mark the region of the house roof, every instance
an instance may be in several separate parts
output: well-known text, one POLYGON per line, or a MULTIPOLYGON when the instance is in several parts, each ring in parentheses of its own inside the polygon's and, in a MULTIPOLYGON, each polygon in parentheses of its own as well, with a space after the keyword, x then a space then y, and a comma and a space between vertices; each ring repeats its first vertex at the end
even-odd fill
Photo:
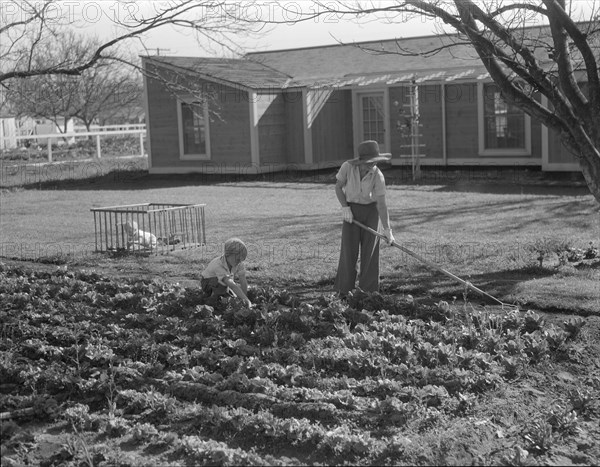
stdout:
POLYGON ((256 61, 285 72, 299 81, 357 75, 364 75, 382 73, 413 73, 421 71, 428 71, 433 68, 442 69, 462 67, 472 67, 481 63, 472 47, 458 43, 456 36, 444 36, 437 35, 387 40, 323 46, 249 53, 245 56, 256 61), (455 43, 451 50, 446 46, 455 43))
MULTIPOLYGON (((428 81, 451 81, 461 79, 484 79, 489 78, 486 70, 472 45, 457 34, 444 34, 354 43, 248 53, 246 57, 294 76, 288 86, 306 86, 311 87, 327 85, 338 86, 383 83, 390 84, 415 80, 419 82, 428 81)), ((552 63, 548 58, 549 27, 544 26, 522 28, 522 35, 526 44, 531 47, 542 66, 552 63)))
MULTIPOLYGON (((439 82, 461 80, 488 79, 488 74, 472 45, 456 34, 445 34, 353 43, 247 53, 243 58, 234 59, 154 56, 149 58, 211 79, 252 89, 281 89, 298 87, 317 88, 331 86, 337 87, 376 84, 390 84, 414 81, 418 82, 433 81, 439 82)), ((551 42, 549 26, 522 27, 521 35, 525 44, 532 49, 543 68, 555 64, 547 57, 551 42)))
POLYGON ((290 76, 267 65, 249 58, 227 59, 228 58, 196 57, 154 56, 148 56, 147 59, 164 64, 180 70, 202 76, 208 79, 252 89, 284 88, 290 80, 290 76))

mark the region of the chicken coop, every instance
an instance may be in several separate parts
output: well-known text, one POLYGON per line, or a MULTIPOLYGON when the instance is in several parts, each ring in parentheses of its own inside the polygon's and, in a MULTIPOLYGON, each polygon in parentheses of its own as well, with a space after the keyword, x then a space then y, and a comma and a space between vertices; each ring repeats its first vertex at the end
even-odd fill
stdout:
POLYGON ((145 203, 141 204, 92 208, 94 218, 95 246, 96 252, 122 252, 163 254, 180 249, 196 248, 206 244, 205 227, 205 204, 183 204, 145 203))

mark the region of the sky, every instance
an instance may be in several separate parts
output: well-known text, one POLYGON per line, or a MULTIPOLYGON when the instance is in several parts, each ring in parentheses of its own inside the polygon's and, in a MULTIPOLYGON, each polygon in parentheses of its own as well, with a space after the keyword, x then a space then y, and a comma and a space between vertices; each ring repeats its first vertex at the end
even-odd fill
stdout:
MULTIPOLYGON (((436 30, 436 24, 430 21, 425 21, 419 18, 408 22, 389 23, 382 21, 373 21, 365 23, 359 23, 348 20, 331 17, 323 17, 293 24, 267 25, 256 36, 239 39, 241 45, 246 51, 265 50, 276 50, 332 44, 340 42, 355 42, 434 34, 436 30)), ((161 47, 169 50, 172 55, 195 55, 208 52, 201 49, 198 43, 190 38, 189 31, 180 32, 173 30, 168 38, 158 33, 150 36, 146 44, 151 48, 161 47)))
MULTIPOLYGON (((226 11, 221 7, 196 11, 196 15, 210 21, 219 20, 226 17, 230 24, 240 24, 239 20, 231 23, 230 18, 250 17, 264 21, 291 22, 287 24, 265 26, 256 34, 251 37, 236 36, 235 40, 241 53, 260 50, 276 50, 334 44, 339 42, 346 43, 427 35, 439 33, 443 25, 439 20, 434 21, 421 17, 410 19, 403 13, 392 20, 381 15, 352 21, 345 17, 341 18, 329 13, 306 21, 293 23, 303 15, 318 12, 316 2, 309 0, 258 0, 254 1, 232 0, 226 11)), ((84 33, 97 35, 104 39, 110 39, 116 35, 115 20, 126 23, 132 14, 149 16, 170 4, 168 0, 140 1, 132 2, 113 0, 67 0, 54 2, 56 16, 79 28, 84 33)), ((188 29, 166 26, 153 31, 144 37, 143 46, 139 43, 129 43, 137 54, 151 54, 189 56, 226 56, 232 53, 210 44, 205 38, 200 40, 188 29)), ((600 0, 572 0, 575 9, 589 11, 594 7, 599 8, 600 0)), ((362 4, 391 4, 396 0, 362 0, 362 4)), ((355 4, 358 0, 343 0, 348 4, 355 4)), ((334 0, 324 2, 329 6, 334 0)))
MULTIPOLYGON (((333 44, 340 42, 353 42, 396 38, 421 35, 436 34, 436 23, 419 18, 407 22, 407 17, 396 17, 394 24, 378 16, 358 22, 337 17, 332 14, 326 14, 317 18, 291 24, 267 25, 250 37, 239 36, 235 40, 245 52, 261 50, 275 50, 333 44)), ((223 51, 211 46, 206 39, 198 41, 194 34, 188 28, 162 27, 144 36, 144 46, 148 49, 147 53, 158 53, 162 55, 197 56, 221 55, 223 51)), ((218 18, 225 14, 237 17, 248 16, 261 20, 283 22, 301 18, 303 14, 308 14, 316 11, 315 3, 309 0, 260 0, 256 3, 243 2, 227 12, 219 11, 203 12, 211 19, 218 18)), ((78 25, 83 31, 96 33, 105 39, 115 35, 114 17, 125 21, 129 13, 119 2, 110 0, 63 2, 69 6, 74 3, 73 14, 79 17, 78 25), (97 5, 101 6, 103 14, 98 13, 97 5)), ((152 13, 153 9, 168 2, 138 2, 140 12, 152 13)))

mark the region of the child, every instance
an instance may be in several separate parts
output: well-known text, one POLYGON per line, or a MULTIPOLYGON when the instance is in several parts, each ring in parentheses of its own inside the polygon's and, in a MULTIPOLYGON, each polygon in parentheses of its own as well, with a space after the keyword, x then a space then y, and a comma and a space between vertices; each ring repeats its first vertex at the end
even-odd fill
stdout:
POLYGON ((127 234, 128 238, 128 250, 132 247, 153 248, 157 248, 157 241, 156 236, 151 233, 143 231, 138 229, 138 224, 134 221, 127 221, 124 225, 124 229, 127 234))
POLYGON ((203 292, 209 296, 217 297, 225 295, 230 290, 239 298, 243 300, 249 308, 253 305, 246 295, 247 291, 247 285, 245 269, 243 262, 247 256, 247 249, 244 243, 238 238, 231 238, 224 243, 224 254, 212 260, 201 273, 201 288, 203 292), (239 286, 235 281, 236 276, 239 281, 239 286))

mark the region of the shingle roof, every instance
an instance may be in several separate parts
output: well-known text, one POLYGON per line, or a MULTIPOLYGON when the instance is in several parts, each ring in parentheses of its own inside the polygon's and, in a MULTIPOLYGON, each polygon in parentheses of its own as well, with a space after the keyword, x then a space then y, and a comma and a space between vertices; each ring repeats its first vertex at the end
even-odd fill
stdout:
MULTIPOLYGON (((386 40, 282 50, 247 53, 246 57, 274 68, 294 77, 287 85, 292 86, 332 85, 337 86, 382 83, 390 84, 415 80, 420 81, 451 81, 457 79, 487 78, 487 72, 473 46, 457 35, 451 35, 435 35, 386 40)), ((530 27, 522 30, 530 43, 536 42, 537 46, 536 54, 542 63, 548 61, 545 47, 548 34, 546 27, 538 27, 532 32, 530 27)))
MULTIPOLYGON (((472 46, 456 34, 446 35, 434 35, 386 40, 247 53, 243 58, 235 59, 154 56, 149 58, 214 79, 258 90, 276 88, 342 86, 376 84, 390 84, 413 81, 451 81, 461 79, 488 79, 487 71, 472 46)), ((542 66, 554 65, 547 56, 550 49, 549 26, 522 27, 521 33, 525 44, 532 49, 542 66)))
POLYGON ((290 80, 290 76, 266 65, 248 58, 230 59, 224 58, 202 57, 150 56, 146 59, 169 65, 178 69, 199 75, 210 79, 254 89, 284 88, 290 80))
POLYGON ((324 46, 274 51, 248 53, 246 57, 287 73, 297 80, 317 79, 379 73, 415 72, 424 70, 466 67, 482 64, 471 46, 457 44, 457 36, 426 36, 420 37, 324 46), (437 51, 426 55, 414 55, 415 53, 437 51), (456 43, 451 49, 446 47, 451 43, 456 43))

